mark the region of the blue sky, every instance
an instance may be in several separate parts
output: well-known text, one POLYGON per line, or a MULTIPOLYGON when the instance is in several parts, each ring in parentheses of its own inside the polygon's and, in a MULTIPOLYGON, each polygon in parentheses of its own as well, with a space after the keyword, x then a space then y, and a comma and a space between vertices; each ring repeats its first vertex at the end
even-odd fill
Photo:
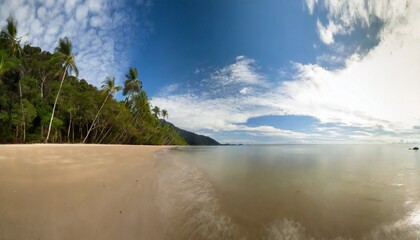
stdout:
MULTIPOLYGON (((307 63, 316 63, 319 56, 326 52, 333 51, 323 45, 316 30, 317 18, 309 13, 304 1, 280 1, 276 0, 256 1, 216 1, 155 1, 150 12, 145 14, 141 7, 138 15, 146 15, 151 24, 151 31, 141 48, 134 45, 130 63, 137 66, 142 66, 142 75, 145 81, 150 81, 150 93, 153 95, 160 91, 163 85, 200 80, 196 74, 197 70, 206 70, 231 64, 237 56, 246 56, 257 60, 262 73, 273 78, 278 78, 278 71, 283 68, 288 72, 292 62, 307 63)), ((371 41, 364 34, 374 27, 367 29, 361 29, 348 39, 342 39, 350 44, 352 40, 365 49, 372 47, 371 41)))
POLYGON ((419 138, 420 109, 414 104, 420 102, 419 68, 420 56, 420 28, 420 3, 415 0, 374 0, 352 1, 317 0, 266 0, 262 1, 216 0, 207 1, 185 0, 138 0, 134 1, 84 0, 0 0, 0 19, 5 20, 9 14, 14 14, 19 23, 18 30, 22 33, 31 32, 23 39, 49 50, 53 50, 59 37, 67 36, 73 40, 81 77, 98 86, 107 75, 114 75, 122 83, 128 66, 137 66, 145 89, 151 98, 151 103, 169 111, 169 121, 184 129, 208 135, 224 143, 372 143, 417 142, 419 138))
POLYGON ((200 76, 195 75, 196 70, 221 67, 232 63, 237 56, 249 56, 258 60, 265 74, 271 74, 281 67, 290 65, 290 61, 309 62, 316 60, 316 51, 312 44, 319 41, 314 27, 316 23, 312 17, 305 13, 303 2, 297 1, 217 1, 156 1, 148 17, 153 25, 153 32, 146 41, 144 47, 135 50, 132 64, 142 66, 142 75, 145 81, 150 81, 150 93, 154 94, 161 89, 162 85, 188 81, 198 81, 200 76), (156 68, 165 69, 161 72, 156 68), (291 22, 297 24, 292 27, 291 22))

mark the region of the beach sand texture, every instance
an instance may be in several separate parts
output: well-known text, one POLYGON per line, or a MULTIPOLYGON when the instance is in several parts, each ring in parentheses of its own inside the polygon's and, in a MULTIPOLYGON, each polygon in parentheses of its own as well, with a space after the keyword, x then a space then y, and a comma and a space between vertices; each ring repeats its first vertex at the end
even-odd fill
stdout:
POLYGON ((162 239, 158 209, 154 201, 157 185, 155 179, 157 172, 154 159, 154 153, 165 147, 143 146, 86 145, 2 145, 0 149, 0 239, 162 239))

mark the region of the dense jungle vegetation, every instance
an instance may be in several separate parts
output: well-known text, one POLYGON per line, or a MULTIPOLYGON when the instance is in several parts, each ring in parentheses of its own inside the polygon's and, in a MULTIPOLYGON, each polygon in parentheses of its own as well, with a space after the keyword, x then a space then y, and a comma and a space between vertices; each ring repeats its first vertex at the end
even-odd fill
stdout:
POLYGON ((171 125, 162 123, 168 116, 168 112, 156 106, 152 107, 144 90, 136 68, 129 68, 125 77, 123 86, 118 86, 114 77, 104 79, 102 87, 98 89, 83 79, 78 78, 77 60, 73 54, 71 41, 67 38, 60 39, 53 54, 25 43, 22 48, 21 39, 17 32, 17 24, 11 16, 0 34, 0 143, 34 143, 38 142, 59 143, 97 143, 120 144, 170 144, 185 145, 185 141, 171 125), (114 97, 120 90, 125 99, 118 102, 114 97))

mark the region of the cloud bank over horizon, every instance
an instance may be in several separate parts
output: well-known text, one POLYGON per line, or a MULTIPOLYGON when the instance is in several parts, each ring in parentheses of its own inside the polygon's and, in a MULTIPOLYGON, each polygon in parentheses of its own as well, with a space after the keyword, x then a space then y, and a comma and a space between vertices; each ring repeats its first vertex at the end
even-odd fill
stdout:
POLYGON ((169 110, 171 122, 186 129, 216 135, 221 132, 232 132, 241 131, 247 134, 257 136, 277 136, 288 142, 299 140, 306 142, 333 142, 337 140, 345 142, 382 142, 419 141, 420 109, 416 104, 420 101, 419 69, 420 55, 420 30, 417 25, 420 21, 420 2, 413 0, 377 0, 355 1, 305 0, 309 14, 314 15, 318 12, 326 12, 325 16, 317 19, 315 27, 321 43, 330 48, 336 48, 343 44, 340 39, 350 38, 357 29, 370 28, 373 24, 380 23, 381 27, 377 34, 378 44, 360 54, 359 48, 347 53, 342 67, 330 68, 318 62, 305 64, 296 62, 291 64, 290 78, 285 80, 279 76, 268 79, 258 68, 258 60, 247 56, 238 56, 232 64, 211 70, 201 82, 205 86, 198 91, 184 90, 154 97, 151 102, 169 110), (319 121, 314 132, 292 131, 270 126, 251 127, 246 124, 249 119, 270 115, 285 116, 311 116, 319 121), (213 91, 225 92, 214 96, 213 91))
MULTIPOLYGON (((79 68, 80 77, 97 86, 108 76, 119 76, 128 68, 127 51, 123 45, 128 43, 134 27, 130 22, 135 18, 132 12, 124 5, 126 1, 88 0, 0 0, 0 19, 1 27, 5 26, 6 20, 9 16, 13 16, 17 21, 18 27, 18 36, 22 36, 22 43, 29 43, 33 46, 38 46, 45 50, 52 52, 57 45, 59 38, 68 37, 73 43, 73 51, 76 57, 76 63, 79 68)), ((149 1, 137 1, 136 5, 150 5, 149 1)))

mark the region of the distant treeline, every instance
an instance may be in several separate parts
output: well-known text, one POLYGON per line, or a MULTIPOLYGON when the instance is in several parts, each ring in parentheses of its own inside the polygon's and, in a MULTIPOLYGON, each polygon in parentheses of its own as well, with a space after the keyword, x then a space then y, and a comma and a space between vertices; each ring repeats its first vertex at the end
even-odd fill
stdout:
POLYGON ((173 127, 167 124, 162 124, 163 120, 168 117, 168 112, 150 104, 141 82, 136 68, 129 68, 123 86, 117 86, 115 78, 109 77, 103 81, 103 85, 100 90, 89 84, 86 80, 78 78, 77 62, 72 52, 72 42, 66 38, 60 39, 54 53, 49 52, 27 44, 22 48, 20 43, 21 39, 17 33, 17 25, 13 18, 9 17, 6 25, 0 34, 0 143, 31 143, 40 142, 63 143, 81 143, 150 144, 170 144, 185 145, 185 141, 173 127), (113 97, 120 89, 125 99, 117 102, 113 97))

